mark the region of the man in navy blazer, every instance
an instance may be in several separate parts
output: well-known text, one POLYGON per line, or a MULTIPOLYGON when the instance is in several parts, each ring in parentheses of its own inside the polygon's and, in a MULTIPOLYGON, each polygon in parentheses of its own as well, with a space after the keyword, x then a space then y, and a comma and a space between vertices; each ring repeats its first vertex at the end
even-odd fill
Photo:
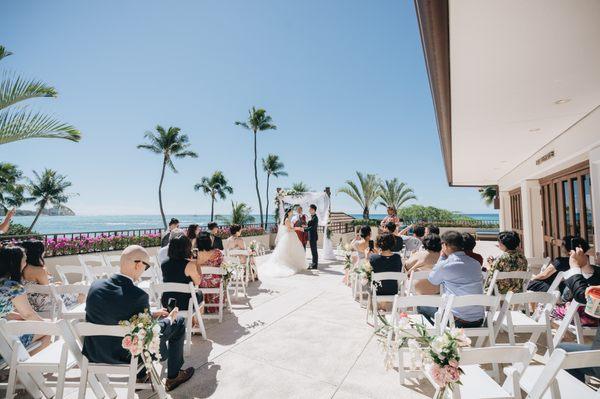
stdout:
MULTIPOLYGON (((117 325, 120 321, 127 320, 139 313, 150 310, 149 298, 147 293, 134 284, 149 266, 149 256, 146 250, 141 246, 133 245, 126 248, 121 255, 120 264, 120 273, 112 275, 111 278, 98 280, 92 283, 86 301, 86 321, 91 323, 105 325, 117 325)), ((154 317, 160 318, 159 323, 161 330, 160 352, 163 359, 167 359, 167 378, 165 387, 168 392, 190 379, 194 373, 194 368, 181 369, 184 362, 183 357, 183 348, 185 337, 185 323, 183 318, 177 315, 177 308, 169 314, 165 309, 153 313, 154 317)), ((122 338, 103 336, 84 337, 83 354, 92 362, 114 364, 129 363, 130 359, 129 352, 121 347, 122 338)))

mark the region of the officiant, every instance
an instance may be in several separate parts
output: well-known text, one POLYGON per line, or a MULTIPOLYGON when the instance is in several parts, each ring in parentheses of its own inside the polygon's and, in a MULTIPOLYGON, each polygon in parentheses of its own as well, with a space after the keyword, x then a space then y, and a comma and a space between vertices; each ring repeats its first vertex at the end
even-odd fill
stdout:
MULTIPOLYGON (((303 209, 300 205, 296 209, 296 214, 291 218, 291 223, 294 228, 299 227, 303 229, 307 226, 307 218, 305 214, 303 214, 303 209)), ((296 230, 296 233, 304 248, 306 249, 308 238, 308 232, 301 230, 302 231, 296 230)))

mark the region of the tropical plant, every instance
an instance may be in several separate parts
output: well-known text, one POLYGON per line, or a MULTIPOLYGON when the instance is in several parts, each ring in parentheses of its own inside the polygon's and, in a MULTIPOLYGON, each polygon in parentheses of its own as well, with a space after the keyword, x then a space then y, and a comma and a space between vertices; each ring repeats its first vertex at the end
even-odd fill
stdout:
POLYGON ((373 174, 368 174, 364 175, 363 173, 357 171, 356 173, 358 178, 358 185, 354 182, 350 180, 345 181, 346 186, 339 189, 337 193, 343 193, 349 196, 359 204, 363 210, 363 219, 369 219, 370 207, 374 205, 376 206, 376 200, 379 198, 381 191, 379 178, 373 174))
POLYGON ((218 196, 222 200, 226 199, 227 194, 233 194, 233 188, 228 185, 228 182, 222 171, 215 171, 211 177, 202 177, 201 182, 194 185, 194 190, 201 191, 205 194, 209 195, 211 199, 211 211, 210 215, 212 221, 214 217, 214 204, 218 196))
POLYGON ((167 228, 167 224, 164 212, 162 198, 162 187, 167 165, 174 173, 178 173, 173 163, 173 158, 179 159, 188 157, 197 158, 197 154, 189 149, 189 139, 187 135, 180 132, 180 128, 176 127, 169 127, 166 131, 161 125, 156 125, 156 132, 147 131, 144 136, 148 140, 148 144, 141 144, 136 147, 139 149, 145 149, 157 154, 161 154, 163 158, 161 175, 158 190, 159 204, 161 215, 165 229, 167 228))
POLYGON ((37 208, 36 216, 29 228, 30 233, 44 209, 46 205, 50 204, 60 208, 62 204, 68 201, 70 194, 66 193, 66 189, 73 184, 67 180, 66 176, 60 174, 54 170, 45 168, 41 175, 34 171, 34 179, 28 179, 27 189, 30 195, 27 201, 34 201, 37 208))
POLYGON ((310 189, 307 184, 301 181, 299 182, 293 183, 292 186, 289 191, 295 192, 298 193, 303 193, 309 191, 310 189))
POLYGON ((492 205, 498 193, 497 186, 486 186, 481 188, 480 187, 479 192, 481 197, 485 204, 488 206, 492 205))
POLYGON ((432 206, 424 206, 414 204, 416 205, 411 205, 398 210, 398 216, 409 221, 416 222, 421 220, 428 221, 450 221, 459 219, 459 216, 449 210, 437 208, 432 206))
MULTIPOLYGON (((61 122, 43 113, 32 111, 25 107, 10 107, 16 104, 29 99, 44 97, 56 97, 57 93, 55 89, 38 80, 26 79, 12 73, 4 72, 0 86, 0 145, 20 140, 35 138, 60 138, 72 141, 80 141, 81 134, 75 127, 61 122)), ((0 45, 0 60, 13 54, 0 45)))
POLYGON ((408 201, 417 199, 412 188, 408 187, 404 182, 399 182, 397 178, 386 180, 380 184, 380 200, 379 204, 386 207, 392 207, 397 210, 401 208, 408 201))
POLYGON ((279 156, 274 154, 268 154, 267 158, 262 158, 263 168, 267 175, 266 194, 265 224, 264 225, 265 229, 268 220, 269 202, 269 191, 270 177, 272 176, 276 178, 289 175, 284 170, 284 164, 279 160, 279 156))
POLYGON ((232 201, 232 211, 229 217, 218 216, 217 218, 225 223, 229 225, 237 224, 242 226, 246 224, 254 222, 255 220, 254 216, 251 215, 252 209, 247 204, 242 202, 238 203, 232 201))
POLYGON ((262 203, 260 193, 258 180, 257 157, 257 133, 261 131, 274 130, 278 129, 272 122, 272 118, 268 115, 264 109, 257 109, 254 107, 248 111, 249 113, 247 121, 243 122, 239 121, 234 122, 236 126, 240 126, 248 130, 253 132, 254 154, 254 167, 255 187, 258 200, 261 226, 264 222, 262 203))
POLYGON ((20 206, 25 200, 24 193, 24 185, 19 183, 22 177, 22 172, 13 164, 0 162, 0 210, 5 214, 9 208, 20 206))

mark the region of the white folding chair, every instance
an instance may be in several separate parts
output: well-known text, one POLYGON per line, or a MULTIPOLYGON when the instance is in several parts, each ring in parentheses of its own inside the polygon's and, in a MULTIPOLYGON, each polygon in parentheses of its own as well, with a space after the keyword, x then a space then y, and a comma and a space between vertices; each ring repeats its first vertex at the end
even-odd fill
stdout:
POLYGON ((112 266, 93 266, 85 265, 84 268, 88 277, 89 281, 92 282, 98 279, 107 278, 116 273, 120 273, 120 268, 112 266))
POLYGON ((55 268, 57 274, 62 283, 62 284, 66 284, 81 283, 86 282, 88 279, 87 271, 85 267, 81 265, 77 266, 72 266, 56 265, 55 268), (79 278, 73 280, 73 279, 69 280, 68 276, 75 275, 79 276, 79 278))
POLYGON ((503 272, 495 270, 490 281, 490 283, 487 289, 487 295, 497 295, 502 298, 505 296, 500 294, 498 288, 497 283, 502 280, 510 279, 515 280, 523 280, 522 285, 524 289, 520 292, 525 292, 529 281, 531 280, 532 274, 530 271, 519 271, 503 272))
POLYGON ((106 266, 119 267, 120 265, 120 261, 121 255, 102 255, 104 259, 104 263, 106 266))
POLYGON ((205 306, 205 302, 199 303, 197 300, 196 293, 200 290, 191 282, 187 284, 181 283, 166 283, 152 284, 150 287, 159 302, 164 292, 173 292, 190 294, 190 298, 187 310, 179 310, 179 314, 186 318, 186 340, 184 348, 186 356, 190 354, 191 350, 193 327, 193 317, 195 317, 198 323, 199 332, 201 333, 204 339, 207 339, 206 331, 201 312, 202 307, 205 306))
MULTIPOLYGON (((15 384, 16 389, 25 389, 33 399, 39 399, 43 396, 50 397, 54 394, 51 389, 46 386, 43 376, 37 374, 31 375, 24 373, 18 377, 23 382, 19 384, 18 380, 15 384), (43 392, 39 391, 42 386, 43 392)), ((28 350, 32 350, 40 346, 39 342, 33 342, 27 349, 19 348, 19 352, 13 352, 12 339, 3 334, 0 327, 0 356, 2 356, 2 360, 0 362, 0 369, 4 369, 8 367, 14 355, 15 356, 20 357, 29 355, 21 352, 25 352, 28 350)), ((0 386, 6 390, 9 388, 7 382, 1 382, 0 386)), ((0 320, 0 323, 6 322, 6 320, 0 320)))
POLYGON ((10 340, 14 355, 10 358, 10 372, 7 387, 6 398, 13 399, 15 392, 17 380, 25 384, 29 381, 27 377, 35 375, 36 383, 42 382, 45 386, 38 386, 42 391, 47 393, 49 388, 52 384, 44 375, 48 373, 56 374, 55 390, 50 397, 62 398, 64 392, 66 372, 78 364, 62 337, 65 330, 69 331, 65 320, 53 321, 7 321, 3 318, 0 322, 0 329, 5 337, 10 340), (47 335, 61 338, 56 340, 47 347, 34 355, 29 355, 19 338, 23 334, 47 335), (25 380, 21 378, 25 375, 25 380))
POLYGON ((600 399, 600 390, 596 391, 564 370, 579 368, 590 367, 600 367, 600 350, 573 352, 566 352, 561 349, 555 349, 545 365, 533 365, 528 367, 522 374, 520 380, 520 386, 527 394, 527 399, 558 399, 563 398, 600 399))
POLYGON ((576 300, 572 300, 568 305, 565 314, 554 335, 552 349, 556 347, 562 340, 567 331, 573 333, 576 337, 578 343, 583 344, 584 342, 585 336, 595 336, 598 327, 593 327, 583 326, 578 312, 579 308, 586 305, 578 303, 576 300))
POLYGON ((79 261, 81 266, 107 266, 105 259, 103 255, 85 254, 83 255, 78 255, 78 259, 79 261))
MULTIPOLYGON (((386 317, 394 329, 388 332, 387 341, 388 348, 392 345, 392 340, 402 337, 407 337, 417 335, 418 331, 414 328, 408 328, 399 333, 401 337, 394 337, 394 332, 399 325, 401 314, 405 313, 410 320, 425 326, 428 331, 434 335, 439 335, 441 322, 445 308, 447 297, 438 295, 416 295, 406 296, 396 295, 392 309, 391 315, 386 317), (427 318, 416 312, 419 306, 435 307, 439 310, 435 315, 433 325, 427 318)), ((423 376, 423 371, 419 364, 418 360, 406 355, 411 352, 405 347, 398 347, 398 368, 400 384, 404 384, 406 378, 419 378, 423 376)))
POLYGON ((238 263, 244 266, 244 275, 245 277, 243 281, 247 284, 250 280, 255 282, 256 277, 256 273, 253 267, 250 262, 251 257, 250 256, 250 250, 246 249, 230 249, 226 251, 226 257, 233 258, 237 259, 238 263), (245 257, 245 262, 242 262, 240 258, 245 257))
POLYGON ((52 291, 50 285, 32 284, 25 284, 25 290, 27 294, 33 294, 40 295, 44 296, 48 298, 49 308, 47 311, 37 311, 38 315, 39 315, 43 318, 52 320, 56 320, 56 307, 57 305, 52 291))
POLYGON ((232 308, 231 301, 231 296, 237 297, 240 291, 242 292, 244 297, 248 300, 246 289, 246 285, 248 281, 248 273, 249 261, 244 264, 241 263, 239 257, 235 256, 226 256, 224 262, 224 263, 229 265, 233 268, 232 275, 226 287, 225 287, 227 295, 227 304, 230 310, 232 308))
POLYGON ((529 341, 536 343, 541 334, 545 334, 548 347, 552 347, 552 328, 550 314, 559 297, 557 290, 552 292, 533 292, 517 293, 509 292, 506 297, 500 310, 495 317, 495 329, 497 338, 500 331, 506 331, 508 335, 510 345, 516 345, 515 334, 530 334, 529 341), (534 314, 530 314, 529 306, 532 303, 537 304, 534 314))
POLYGON ((564 272, 560 271, 562 272, 558 272, 558 273, 550 286, 547 292, 558 291, 560 283, 564 280, 564 272))
POLYGON ((221 281, 218 287, 212 288, 203 288, 205 287, 198 288, 202 291, 203 295, 218 295, 218 303, 207 303, 205 299, 205 309, 212 308, 217 308, 217 314, 206 313, 202 316, 206 319, 218 319, 221 324, 223 317, 224 297, 225 291, 223 275, 226 272, 220 267, 216 267, 202 266, 200 269, 202 275, 221 275, 221 281))
POLYGON ((406 289, 406 295, 416 295, 415 286, 416 282, 423 280, 427 280, 431 270, 418 270, 409 272, 409 277, 406 289))
POLYGON ((449 295, 441 324, 442 328, 450 327, 451 328, 455 327, 454 315, 453 310, 458 308, 479 306, 483 307, 484 315, 484 324, 480 327, 465 328, 465 334, 469 337, 478 337, 476 347, 481 347, 487 337, 490 341, 490 346, 495 346, 494 316, 499 307, 500 302, 500 298, 496 296, 490 296, 483 294, 469 295, 459 296, 449 295))
POLYGON ((528 271, 530 271, 534 274, 536 274, 544 270, 551 262, 551 258, 549 257, 542 258, 540 257, 527 257, 528 271))
POLYGON ((67 307, 63 298, 63 295, 71 295, 78 296, 82 294, 87 296, 90 286, 81 284, 71 284, 59 285, 51 284, 50 287, 53 294, 54 300, 57 305, 58 310, 57 319, 74 319, 85 320, 85 303, 80 303, 72 308, 67 307))
MULTIPOLYGON (((461 385, 456 384, 451 391, 451 399, 470 398, 479 398, 516 399, 521 398, 519 385, 520 375, 526 369, 536 350, 534 343, 529 342, 522 346, 501 346, 482 348, 465 348, 460 353, 460 366, 464 372, 461 378, 461 385), (501 386, 495 381, 480 366, 484 364, 512 364, 506 369, 507 377, 501 386)), ((435 398, 440 392, 440 388, 435 382, 429 373, 425 373, 436 390, 435 398)))
MULTIPOLYGON (((96 363, 90 362, 84 355, 81 367, 81 374, 78 398, 83 399, 86 397, 86 391, 89 378, 97 376, 103 382, 103 386, 108 390, 107 383, 111 384, 110 388, 118 386, 127 388, 127 399, 134 399, 136 389, 147 389, 151 388, 155 389, 160 398, 165 398, 166 394, 161 382, 156 380, 151 384, 136 384, 136 376, 138 372, 138 361, 137 357, 131 357, 129 364, 116 364, 96 363), (104 376, 111 375, 123 375, 127 376, 127 382, 124 384, 113 383, 104 376)), ((128 328, 117 325, 101 325, 83 322, 73 324, 74 329, 83 342, 83 337, 102 336, 124 337, 128 332, 128 328)), ((153 379, 157 373, 150 373, 153 379)), ((110 393, 114 393, 114 389, 110 389, 110 393)))
POLYGON ((402 272, 380 272, 378 273, 372 273, 371 294, 370 292, 371 301, 368 301, 366 310, 367 316, 367 323, 369 316, 369 310, 371 310, 373 318, 373 326, 376 330, 378 327, 378 314, 385 314, 385 312, 379 310, 379 303, 393 303, 397 294, 404 295, 405 289, 405 283, 408 279, 407 275, 402 272), (377 295, 377 287, 384 281, 396 281, 398 290, 394 295, 377 295))

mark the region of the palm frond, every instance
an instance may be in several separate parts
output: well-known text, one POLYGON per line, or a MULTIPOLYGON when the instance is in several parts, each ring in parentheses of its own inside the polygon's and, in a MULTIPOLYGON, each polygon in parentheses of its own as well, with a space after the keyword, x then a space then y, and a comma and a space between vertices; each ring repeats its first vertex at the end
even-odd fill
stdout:
POLYGON ((6 49, 5 47, 0 45, 0 60, 4 58, 13 54, 13 53, 7 50, 6 49))
POLYGON ((33 98, 46 97, 57 97, 57 92, 53 87, 49 86, 38 80, 27 80, 15 75, 9 75, 5 73, 0 84, 0 109, 2 109, 22 101, 33 98))
POLYGON ((18 109, 16 110, 6 110, 0 111, 0 144, 4 144, 15 141, 33 138, 59 138, 77 142, 81 139, 81 134, 76 128, 71 125, 60 122, 42 113, 32 112, 25 109, 18 109))

